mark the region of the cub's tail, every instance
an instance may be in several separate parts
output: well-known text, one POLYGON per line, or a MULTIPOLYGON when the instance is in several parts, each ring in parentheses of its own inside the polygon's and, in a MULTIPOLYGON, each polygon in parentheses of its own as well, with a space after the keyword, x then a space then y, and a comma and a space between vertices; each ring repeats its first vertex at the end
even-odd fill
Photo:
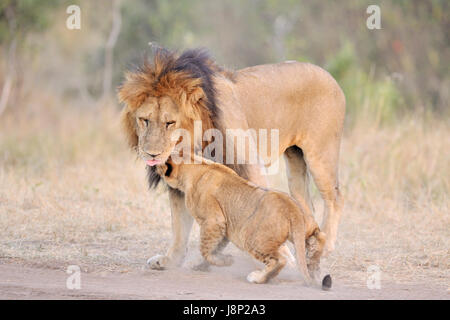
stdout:
POLYGON ((298 217, 300 218, 292 219, 296 221, 291 221, 291 229, 292 237, 296 253, 297 262, 299 270, 303 276, 304 279, 307 285, 310 285, 314 282, 309 273, 306 262, 305 236, 305 226, 304 222, 303 217, 298 217))
MULTIPOLYGON (((299 218, 292 222, 291 223, 291 230, 297 258, 298 267, 304 278, 307 285, 312 285, 320 287, 320 285, 315 281, 311 275, 316 270, 318 270, 323 244, 326 236, 318 230, 314 235, 314 239, 308 239, 317 241, 317 245, 312 245, 310 240, 308 242, 312 255, 314 262, 311 266, 311 273, 308 267, 306 260, 306 249, 305 228, 304 219, 299 218)), ((322 280, 321 288, 326 291, 331 290, 332 284, 332 278, 328 273, 322 280)))

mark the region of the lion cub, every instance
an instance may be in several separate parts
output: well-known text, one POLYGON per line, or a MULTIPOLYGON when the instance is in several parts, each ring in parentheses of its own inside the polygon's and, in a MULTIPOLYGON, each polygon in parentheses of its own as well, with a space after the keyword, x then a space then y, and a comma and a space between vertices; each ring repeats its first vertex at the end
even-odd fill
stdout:
POLYGON ((285 193, 268 190, 257 186, 240 177, 231 169, 223 165, 201 158, 201 164, 176 164, 170 159, 166 164, 158 166, 157 171, 165 180, 169 186, 185 193, 186 206, 200 226, 200 251, 205 260, 211 264, 219 266, 229 265, 233 262, 230 257, 219 253, 229 240, 238 247, 266 265, 264 269, 251 272, 247 277, 248 282, 259 283, 264 283, 277 275, 286 264, 286 259, 280 251, 280 247, 288 240, 294 243, 299 269, 307 284, 311 284, 315 274, 319 269, 320 258, 325 241, 325 235, 320 230, 312 215, 304 213, 293 199, 285 193), (308 258, 305 252, 305 244, 308 250, 308 258))

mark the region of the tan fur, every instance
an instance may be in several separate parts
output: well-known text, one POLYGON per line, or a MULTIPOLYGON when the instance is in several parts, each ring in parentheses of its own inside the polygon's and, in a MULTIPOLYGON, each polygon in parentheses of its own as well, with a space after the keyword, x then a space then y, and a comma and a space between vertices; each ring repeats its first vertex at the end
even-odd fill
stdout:
MULTIPOLYGON (((169 138, 175 128, 184 128, 192 131, 193 120, 202 120, 204 130, 214 127, 222 131, 224 137, 226 128, 255 129, 279 129, 279 150, 273 150, 275 158, 285 154, 290 193, 300 204, 305 212, 312 209, 308 191, 308 177, 310 173, 325 203, 325 209, 322 229, 327 235, 325 252, 333 251, 343 204, 338 181, 338 159, 345 112, 345 97, 335 80, 324 70, 311 64, 294 62, 256 66, 233 72, 225 71, 215 65, 213 61, 207 62, 215 72, 212 80, 216 94, 218 111, 214 114, 206 107, 208 100, 198 79, 192 79, 185 71, 162 72, 174 62, 177 56, 168 54, 155 57, 153 64, 146 64, 138 71, 128 73, 125 81, 119 91, 119 100, 125 103, 122 120, 131 147, 135 148, 144 159, 148 159, 147 154, 158 154, 157 160, 166 161, 177 143, 169 138), (139 116, 150 120, 152 124, 148 129, 139 124, 139 116), (177 121, 169 130, 165 130, 165 121, 169 119, 177 121)), ((183 203, 183 194, 170 191, 174 235, 172 244, 167 254, 150 260, 151 267, 159 268, 182 263, 192 221, 183 203)), ((265 181, 258 167, 251 165, 228 165, 244 177, 257 184, 264 185, 265 181)))
POLYGON ((261 188, 241 178, 232 170, 222 165, 207 161, 200 164, 176 164, 170 159, 167 165, 158 166, 157 170, 164 178, 168 185, 183 192, 185 196, 186 206, 200 226, 200 252, 207 262, 219 266, 228 265, 232 263, 231 257, 224 255, 220 252, 224 245, 230 240, 239 248, 248 252, 251 256, 265 264, 265 269, 252 272, 247 278, 250 282, 263 283, 276 276, 285 265, 286 260, 281 251, 282 246, 288 239, 295 244, 299 268, 306 282, 310 284, 319 268, 320 258, 325 240, 325 236, 320 230, 312 215, 303 212, 293 199, 286 194, 261 188), (308 250, 308 265, 306 261, 305 244, 308 250))

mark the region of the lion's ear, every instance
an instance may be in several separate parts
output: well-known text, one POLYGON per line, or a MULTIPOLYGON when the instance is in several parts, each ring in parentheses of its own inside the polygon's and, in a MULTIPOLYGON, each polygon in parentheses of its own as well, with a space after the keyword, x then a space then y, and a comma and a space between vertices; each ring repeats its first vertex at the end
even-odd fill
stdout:
POLYGON ((133 114, 128 106, 125 106, 122 111, 121 115, 121 119, 122 127, 127 138, 129 145, 132 149, 136 148, 138 144, 138 137, 136 133, 135 119, 134 118, 133 114))
POLYGON ((190 103, 193 105, 197 105, 200 99, 204 98, 205 96, 205 94, 202 88, 201 87, 197 87, 190 93, 188 98, 190 103))
POLYGON ((199 104, 201 99, 205 99, 205 93, 201 87, 196 87, 188 92, 183 90, 181 94, 181 100, 183 107, 185 115, 189 118, 195 120, 199 120, 202 118, 201 111, 202 113, 201 107, 199 104))

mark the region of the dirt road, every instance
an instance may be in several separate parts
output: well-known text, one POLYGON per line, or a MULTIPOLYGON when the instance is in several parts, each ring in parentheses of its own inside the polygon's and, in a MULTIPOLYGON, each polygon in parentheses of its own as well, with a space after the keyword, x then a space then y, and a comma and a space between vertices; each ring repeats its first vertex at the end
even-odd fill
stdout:
POLYGON ((69 275, 62 270, 28 267, 15 264, 2 264, 0 268, 0 299, 450 299, 450 293, 446 287, 429 286, 425 283, 417 283, 405 285, 382 283, 381 290, 370 290, 360 284, 342 284, 335 281, 333 289, 327 292, 317 289, 304 287, 295 270, 286 270, 276 279, 269 284, 261 285, 248 284, 245 280, 249 267, 243 263, 232 268, 220 269, 214 268, 209 272, 198 272, 185 268, 162 271, 144 270, 140 272, 125 273, 99 272, 87 273, 81 272, 81 289, 68 290, 66 286, 66 281, 69 275))

